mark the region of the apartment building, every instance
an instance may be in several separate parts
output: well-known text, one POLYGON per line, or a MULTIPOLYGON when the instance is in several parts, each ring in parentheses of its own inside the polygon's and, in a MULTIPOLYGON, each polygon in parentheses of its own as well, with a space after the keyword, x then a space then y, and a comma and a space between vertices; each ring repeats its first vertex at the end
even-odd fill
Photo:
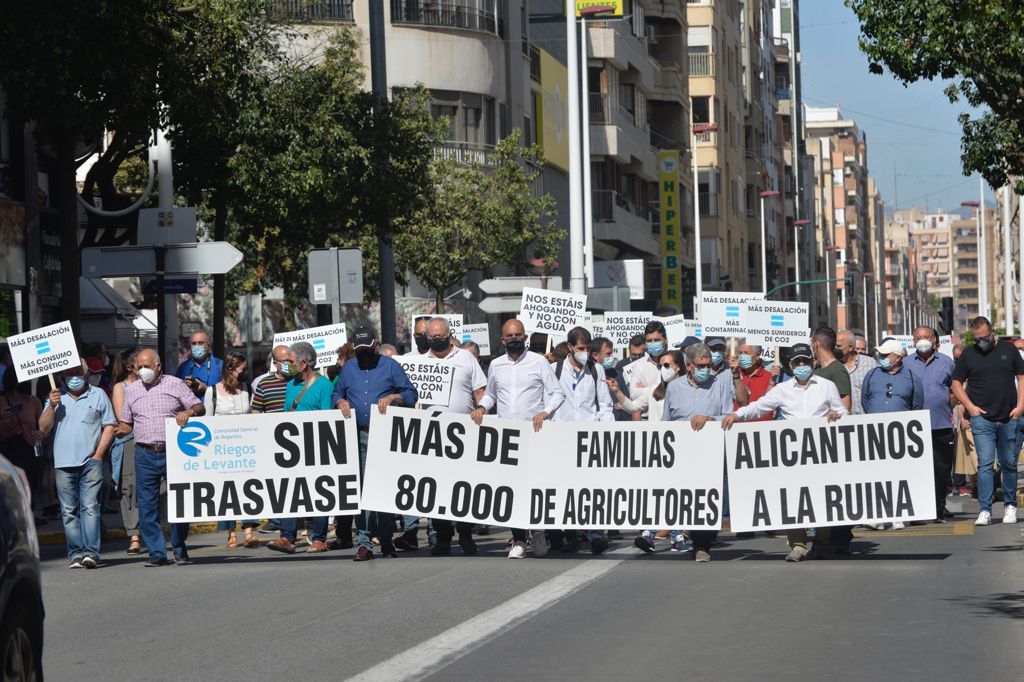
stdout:
POLYGON ((967 328, 969 320, 979 314, 979 303, 978 222, 976 217, 956 220, 951 224, 953 248, 954 272, 952 279, 952 293, 954 300, 954 321, 956 329, 961 332, 967 328))
POLYGON ((868 236, 865 247, 871 251, 871 269, 863 271, 863 289, 867 298, 867 319, 865 323, 865 337, 873 341, 880 340, 884 335, 885 326, 887 321, 884 316, 887 304, 887 292, 885 287, 884 262, 883 252, 885 240, 885 222, 884 205, 880 191, 874 178, 868 177, 868 236))
POLYGON ((922 220, 911 223, 909 236, 911 247, 917 257, 920 269, 925 274, 928 296, 934 299, 934 307, 938 308, 941 298, 952 295, 953 250, 952 245, 952 224, 959 219, 959 215, 944 212, 939 208, 936 212, 925 214, 922 220))

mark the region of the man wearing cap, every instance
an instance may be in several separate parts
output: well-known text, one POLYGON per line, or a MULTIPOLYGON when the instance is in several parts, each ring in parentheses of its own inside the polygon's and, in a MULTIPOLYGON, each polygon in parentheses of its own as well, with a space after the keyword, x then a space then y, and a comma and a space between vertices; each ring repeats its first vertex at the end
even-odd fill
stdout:
MULTIPOLYGON (((519 421, 531 421, 535 431, 540 431, 545 420, 562 405, 565 396, 545 356, 526 350, 527 337, 522 322, 513 319, 505 322, 502 327, 501 340, 506 350, 505 354, 497 357, 491 362, 484 394, 471 414, 473 421, 480 426, 485 414, 496 407, 496 417, 519 421)), ((509 560, 526 558, 526 529, 512 529, 513 542, 508 555, 509 560)), ((547 554, 548 548, 544 530, 532 532, 534 556, 541 557, 547 554)))
POLYGON ((924 408, 929 410, 931 423, 936 503, 936 521, 941 522, 953 517, 946 506, 946 498, 951 480, 955 447, 951 400, 952 377, 955 366, 953 359, 937 351, 939 343, 936 331, 930 327, 920 326, 914 330, 915 352, 904 361, 908 369, 921 379, 924 393, 924 408))
MULTIPOLYGON (((759 399, 727 416, 723 419, 723 429, 727 429, 738 420, 744 421, 778 412, 782 419, 804 419, 825 417, 831 422, 848 413, 833 382, 824 379, 814 373, 814 355, 809 345, 801 343, 793 345, 790 351, 790 366, 793 372, 794 380, 780 383, 759 399)), ((807 529, 791 529, 787 534, 791 549, 785 561, 798 562, 808 557, 807 538, 807 529)), ((826 543, 829 528, 818 528, 815 542, 826 543)))
POLYGON ((742 379, 737 357, 728 357, 727 351, 728 345, 725 339, 721 337, 709 337, 705 343, 711 352, 712 362, 712 370, 716 377, 721 377, 722 380, 729 380, 732 389, 734 401, 740 406, 748 404, 750 399, 748 388, 742 379))
POLYGON ((176 376, 183 381, 195 395, 201 398, 205 395, 206 387, 216 385, 222 378, 223 363, 221 359, 214 357, 209 347, 209 341, 207 333, 203 329, 193 333, 190 337, 190 354, 188 359, 177 368, 176 376))
MULTIPOLYGON (((381 356, 377 351, 379 343, 372 328, 365 326, 356 329, 352 341, 356 351, 355 362, 349 361, 344 364, 338 376, 330 402, 347 418, 354 414, 357 421, 361 476, 365 469, 371 408, 375 407, 383 415, 389 405, 414 407, 418 398, 416 390, 398 362, 390 357, 381 356)), ((382 556, 386 558, 397 556, 392 540, 393 514, 364 511, 357 516, 356 521, 358 549, 354 561, 365 561, 374 559, 372 537, 379 538, 382 556)))

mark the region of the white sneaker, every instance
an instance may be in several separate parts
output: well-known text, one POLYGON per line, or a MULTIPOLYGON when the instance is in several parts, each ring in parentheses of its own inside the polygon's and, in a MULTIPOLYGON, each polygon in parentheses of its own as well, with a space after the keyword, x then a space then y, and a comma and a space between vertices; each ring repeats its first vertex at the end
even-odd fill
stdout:
POLYGON ((905 529, 906 525, 902 522, 897 521, 892 523, 892 529, 897 530, 905 529))
POLYGON ((1015 506, 1011 505, 1006 505, 1004 511, 1004 516, 1002 522, 1005 524, 1013 524, 1017 523, 1017 510, 1015 506))
POLYGON ((975 522, 974 526, 986 526, 990 525, 991 521, 991 513, 988 511, 981 511, 978 517, 975 522))
POLYGON ((526 557, 526 544, 518 541, 513 543, 508 554, 508 559, 521 559, 526 557))
POLYGON ((549 549, 545 531, 541 530, 536 530, 531 533, 534 556, 539 558, 545 556, 548 552, 549 549))

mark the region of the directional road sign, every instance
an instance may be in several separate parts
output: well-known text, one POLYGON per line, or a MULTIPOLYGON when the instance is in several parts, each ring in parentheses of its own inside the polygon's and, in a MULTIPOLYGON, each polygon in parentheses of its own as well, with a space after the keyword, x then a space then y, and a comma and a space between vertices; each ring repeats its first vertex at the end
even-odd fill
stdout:
POLYGON ((520 295, 494 296, 490 296, 484 299, 479 302, 479 307, 481 311, 489 314, 512 313, 519 313, 522 299, 521 293, 520 295))
POLYGON ((243 254, 228 242, 203 242, 203 243, 169 244, 163 247, 146 246, 90 247, 82 249, 82 272, 85 277, 92 278, 152 275, 157 274, 157 248, 165 249, 164 275, 214 274, 225 274, 243 261, 243 254))
MULTIPOLYGON (((521 294, 524 287, 535 288, 544 288, 556 291, 562 291, 562 278, 558 276, 552 276, 547 278, 546 286, 542 286, 541 277, 501 277, 484 280, 478 286, 485 294, 521 294)), ((513 311, 501 311, 504 312, 518 312, 518 307, 513 311)))

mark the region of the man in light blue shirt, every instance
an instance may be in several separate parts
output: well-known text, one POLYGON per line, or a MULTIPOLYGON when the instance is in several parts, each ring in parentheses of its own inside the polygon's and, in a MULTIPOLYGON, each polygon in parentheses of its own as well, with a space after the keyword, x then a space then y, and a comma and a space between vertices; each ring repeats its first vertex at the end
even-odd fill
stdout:
POLYGON ((57 490, 61 508, 70 568, 96 568, 99 562, 101 526, 99 497, 103 482, 103 459, 112 442, 116 421, 111 403, 104 391, 90 385, 85 379, 86 369, 84 365, 65 370, 63 377, 64 391, 53 389, 40 418, 40 430, 45 434, 54 431, 53 448, 57 490))

